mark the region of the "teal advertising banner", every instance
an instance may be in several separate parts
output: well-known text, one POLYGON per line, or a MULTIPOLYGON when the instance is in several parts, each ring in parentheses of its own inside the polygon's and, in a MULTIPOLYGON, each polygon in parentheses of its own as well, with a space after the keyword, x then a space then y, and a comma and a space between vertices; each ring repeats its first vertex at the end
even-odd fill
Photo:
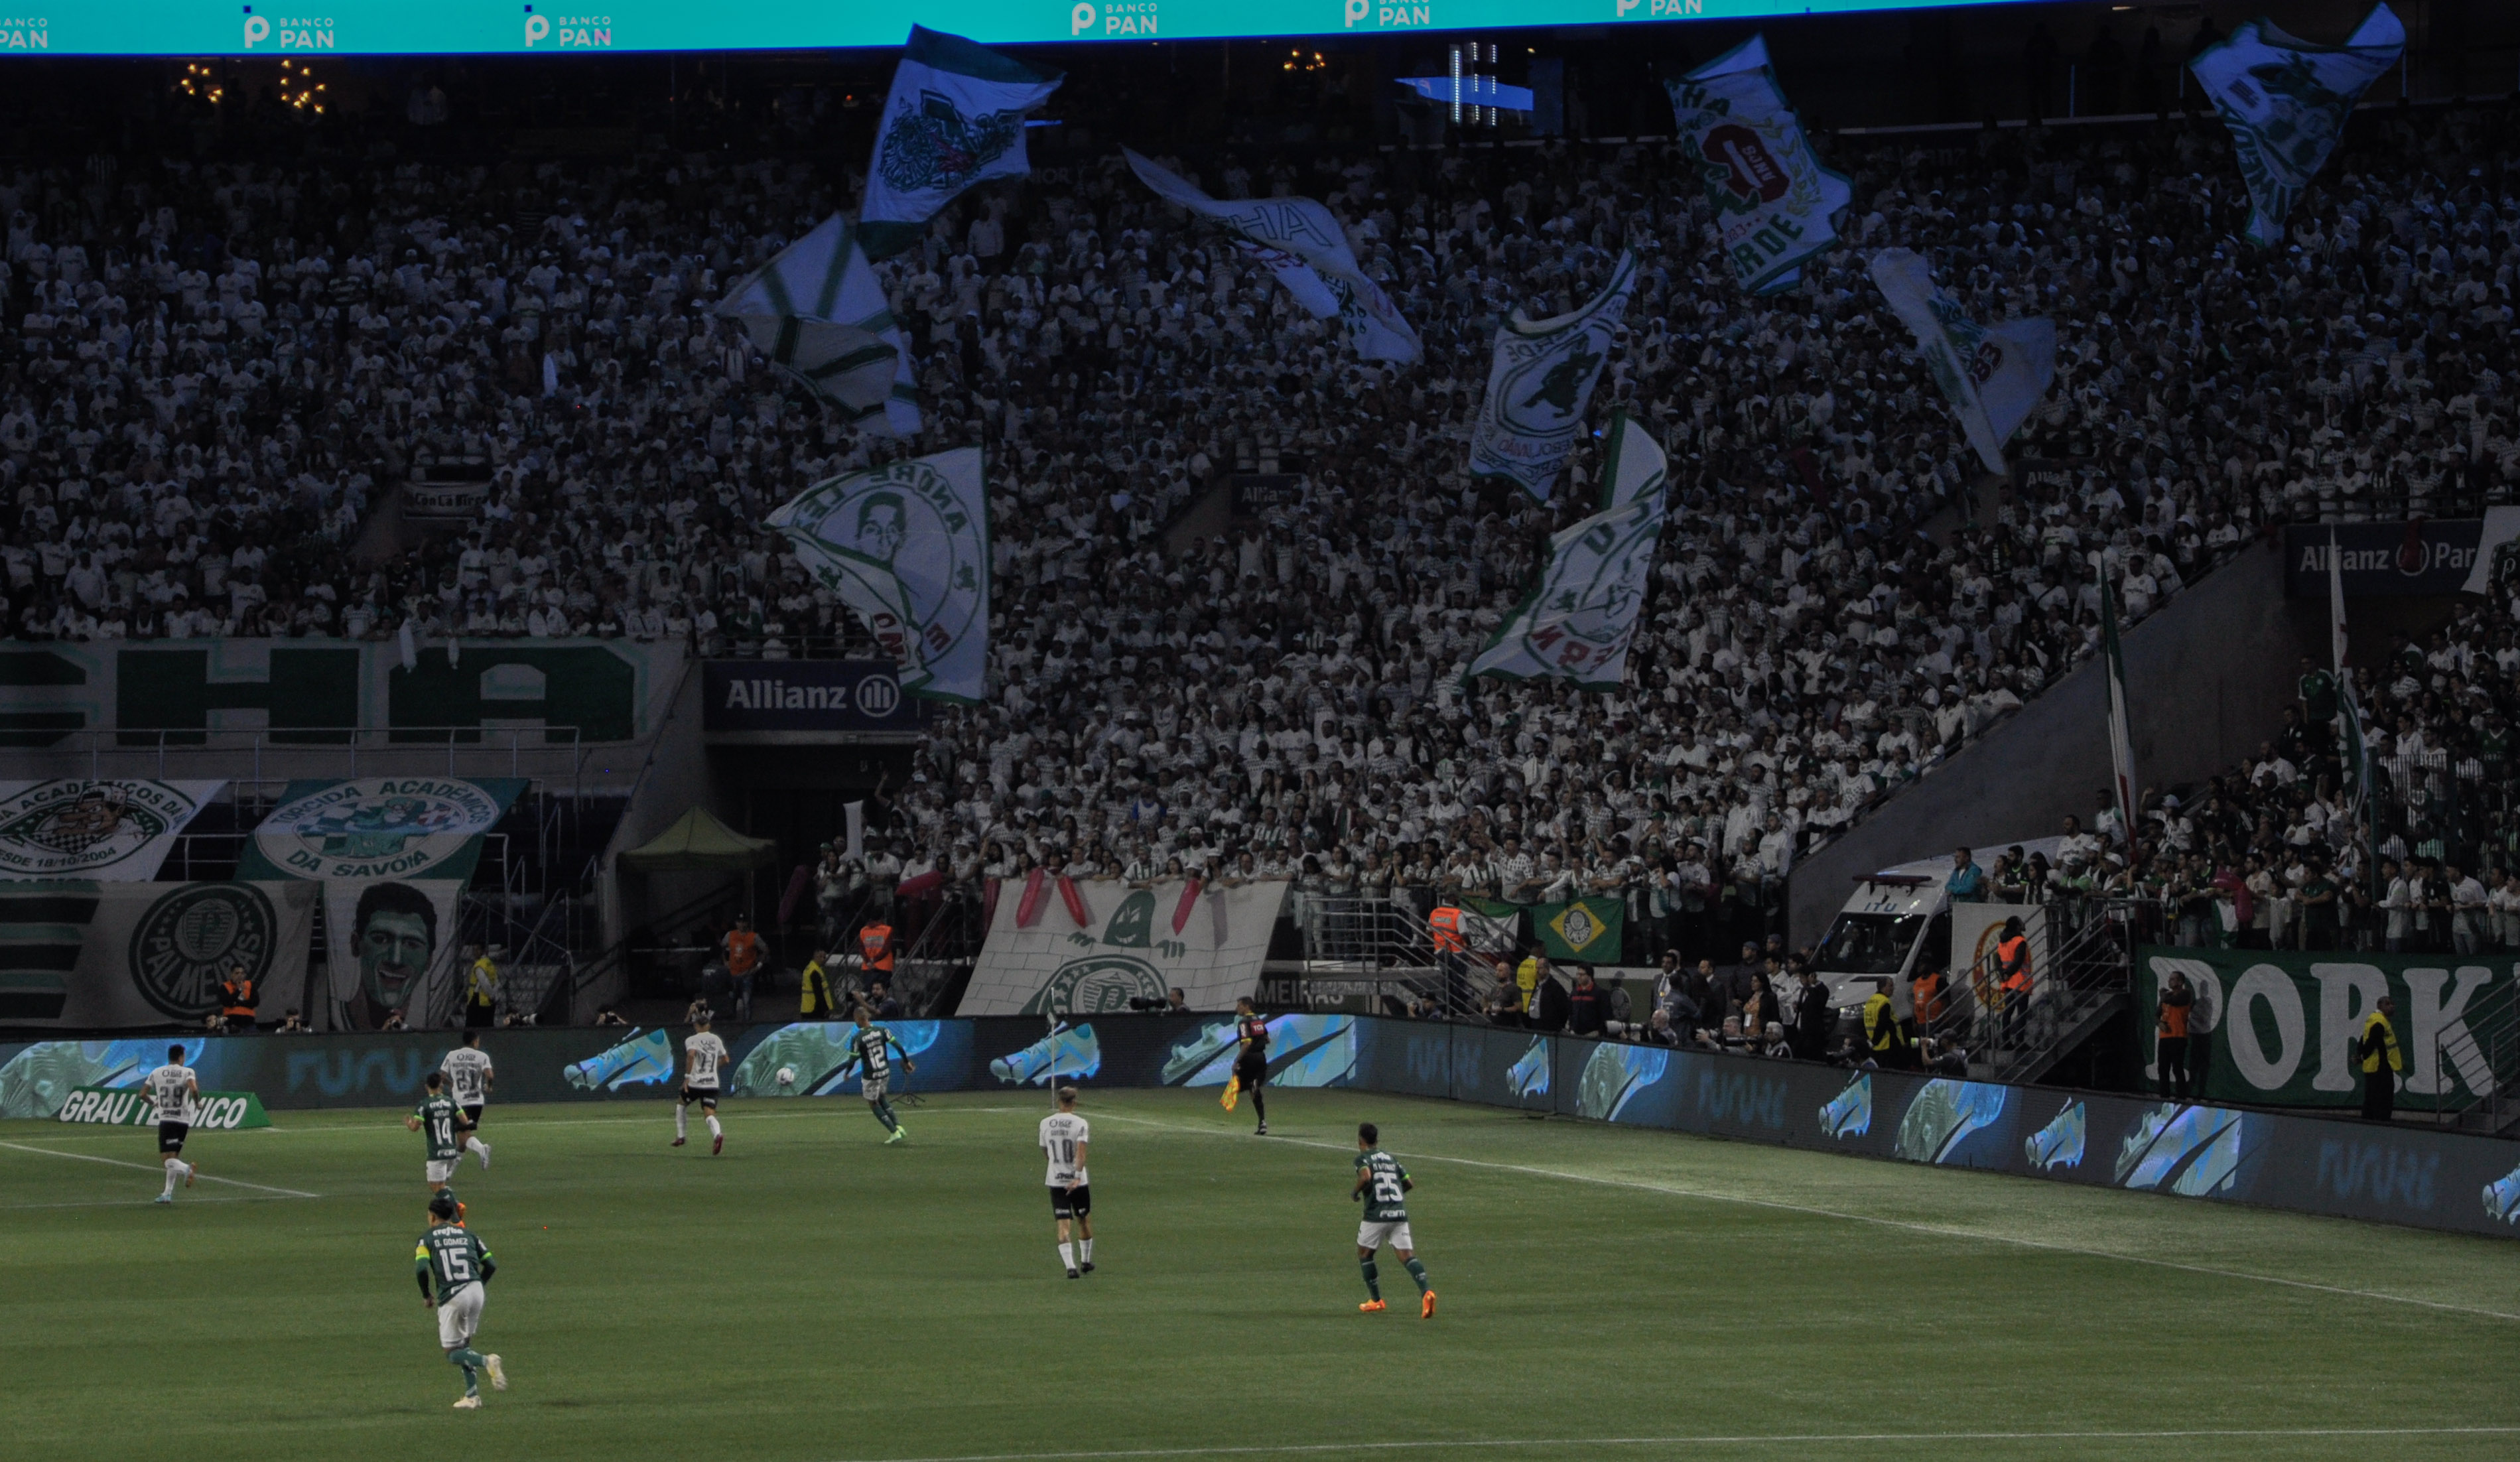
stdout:
POLYGON ((0 20, 0 57, 55 55, 307 56, 397 54, 580 54, 605 51, 709 51, 901 46, 914 23, 988 44, 1175 39, 1618 23, 1937 8, 1996 0, 1315 0, 1261 11, 1217 0, 919 0, 907 6, 838 6, 796 0, 761 0, 740 7, 694 6, 657 0, 613 0, 600 7, 540 3, 424 6, 392 0, 339 0, 318 7, 202 4, 197 0, 126 0, 17 11, 0 20))
MULTIPOLYGON (((1270 1018, 1272 1086, 1332 1087, 1475 1102, 1556 1119, 1599 1120, 1822 1152, 2520 1239, 2520 1143, 2435 1128, 1703 1052, 1536 1033, 1531 1030, 1301 1012, 1270 1018)), ((1106 1087, 1220 1089, 1235 1053, 1230 1020, 1104 1013, 1074 1024, 1019 1017, 885 1023, 918 1069, 896 1073, 895 1091, 1001 1093, 1008 1102, 1046 1103, 1052 1082, 1106 1087)), ((322 1107, 407 1108, 457 1042, 456 1031, 185 1038, 184 1057, 207 1089, 255 1095, 270 1112, 322 1107)), ((486 1030, 481 1044, 496 1072, 491 1102, 642 1102, 669 1126, 687 1028, 486 1030)), ((165 1055, 165 1036, 0 1046, 0 1117, 55 1120, 83 1091, 130 1092, 165 1055)), ((733 1096, 770 1099, 854 1099, 860 1091, 843 1023, 768 1023, 725 1029, 733 1096)))

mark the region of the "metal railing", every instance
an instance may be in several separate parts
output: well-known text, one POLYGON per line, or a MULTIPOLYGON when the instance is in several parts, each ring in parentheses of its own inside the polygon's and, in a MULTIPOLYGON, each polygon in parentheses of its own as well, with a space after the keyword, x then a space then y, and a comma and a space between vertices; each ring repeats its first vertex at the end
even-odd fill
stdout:
POLYGON ((1389 896, 1327 894, 1295 890, 1289 894, 1284 915, 1300 934, 1302 956, 1292 969, 1274 963, 1264 975, 1262 996, 1273 1003, 1289 1005, 1341 1000, 1360 993, 1372 998, 1394 996, 1410 1007, 1423 1002, 1451 1015, 1467 1014, 1479 991, 1466 959, 1456 956, 1457 969, 1438 958, 1424 916, 1411 899, 1389 896))
POLYGON ((467 891, 459 908, 460 943, 505 950, 497 959, 501 971, 496 1011, 503 1024, 512 1019, 540 1021, 556 992, 573 987, 577 958, 566 937, 572 922, 573 895, 531 900, 467 891))
POLYGON ((2090 1020, 2132 994, 2132 950, 2161 912, 2158 904, 2146 900, 2062 899, 2045 904, 2047 914, 2031 937, 2031 991, 2026 997, 2003 989, 1994 951, 1953 974, 1936 1012, 1917 1012, 1918 1030, 1939 1049, 1958 1047, 1965 1052, 1971 1076, 2001 1080, 2032 1080, 2090 1032, 2090 1020))
POLYGON ((574 795, 581 792, 589 749, 577 726, 475 726, 297 727, 240 730, 193 729, 90 729, 67 731, 49 747, 10 747, 5 760, 51 762, 64 757, 85 757, 89 778, 145 770, 160 780, 187 772, 235 778, 240 758, 248 766, 246 780, 258 784, 296 777, 424 773, 436 770, 441 747, 448 776, 499 774, 503 755, 506 775, 568 782, 574 795), (281 776, 266 776, 266 759, 282 766, 281 776))
POLYGON ((2443 1124, 2499 1134, 2520 1119, 2520 982, 2505 981, 2492 984, 2432 1037, 2431 1064, 2439 1095, 2435 1111, 2443 1124), (2452 1105, 2451 1093, 2462 1087, 2471 1093, 2467 1100, 2452 1105))

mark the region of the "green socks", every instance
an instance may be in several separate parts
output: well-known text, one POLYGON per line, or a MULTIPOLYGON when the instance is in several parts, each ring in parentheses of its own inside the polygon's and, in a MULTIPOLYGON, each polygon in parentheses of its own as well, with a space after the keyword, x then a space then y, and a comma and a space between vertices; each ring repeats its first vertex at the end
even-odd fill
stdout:
POLYGON ((898 1130, 899 1123, 887 1101, 874 1104, 873 1111, 878 1119, 889 1130, 898 1130))
POLYGON ((1430 1280, 1422 1262, 1412 1257, 1405 1261, 1407 1269, 1422 1293, 1430 1289, 1430 1280))
POLYGON ((1378 1266, 1372 1258, 1365 1258, 1360 1261, 1363 1279, 1372 1300, 1377 1301, 1381 1299, 1378 1284, 1378 1266))
POLYGON ((487 1364, 479 1351, 469 1348, 448 1351, 449 1362, 465 1370, 468 1395, 478 1394, 477 1374, 487 1364))

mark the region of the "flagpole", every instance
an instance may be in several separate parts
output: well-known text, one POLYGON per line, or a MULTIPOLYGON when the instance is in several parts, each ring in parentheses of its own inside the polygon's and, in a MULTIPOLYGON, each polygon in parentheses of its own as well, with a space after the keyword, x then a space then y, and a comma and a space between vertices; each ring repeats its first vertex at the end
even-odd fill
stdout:
POLYGON ((2352 686, 2349 642, 2340 551, 2336 529, 2331 525, 2328 549, 2331 652, 2338 701, 2334 729, 2338 744, 2340 775, 2351 775, 2357 806, 2353 820, 2361 845, 2362 870, 2374 899, 2385 893, 2378 881, 2376 850, 2376 800, 2370 794, 2367 745, 2352 686))
POLYGON ((2098 581, 2102 625, 2102 645, 2108 707, 2108 721, 2113 786, 2131 875, 2138 869, 2138 843, 2135 833, 2135 776, 2128 699, 2117 623, 2114 593, 2106 576, 2105 560, 2094 554, 2093 565, 2098 581))

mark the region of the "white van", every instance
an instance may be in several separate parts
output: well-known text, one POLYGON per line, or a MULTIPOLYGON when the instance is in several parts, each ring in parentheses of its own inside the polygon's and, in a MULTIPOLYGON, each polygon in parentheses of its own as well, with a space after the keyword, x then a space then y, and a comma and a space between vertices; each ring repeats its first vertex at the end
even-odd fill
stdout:
MULTIPOLYGON (((1952 868, 1950 850, 1857 878, 1855 891, 1814 951, 1814 967, 1837 1007, 1858 1007, 1871 995, 1873 979, 1893 977, 1894 1009, 1904 1019, 1911 1014, 1909 982, 1915 975, 1950 967, 1952 956, 1952 901, 1946 887, 1952 868)), ((1982 868, 1991 868, 1996 856, 2018 846, 2025 853, 2044 853, 2052 865, 2058 858, 2062 836, 1981 846, 1971 850, 1982 868)))

